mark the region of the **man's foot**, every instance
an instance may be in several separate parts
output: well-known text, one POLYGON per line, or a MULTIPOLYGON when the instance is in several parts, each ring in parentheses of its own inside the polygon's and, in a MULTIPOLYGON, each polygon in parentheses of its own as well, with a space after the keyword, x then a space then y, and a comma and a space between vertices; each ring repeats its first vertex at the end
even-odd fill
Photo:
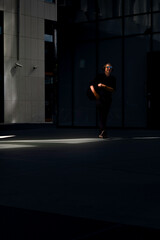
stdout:
POLYGON ((99 138, 107 138, 107 135, 105 130, 102 130, 100 134, 99 133, 99 138))

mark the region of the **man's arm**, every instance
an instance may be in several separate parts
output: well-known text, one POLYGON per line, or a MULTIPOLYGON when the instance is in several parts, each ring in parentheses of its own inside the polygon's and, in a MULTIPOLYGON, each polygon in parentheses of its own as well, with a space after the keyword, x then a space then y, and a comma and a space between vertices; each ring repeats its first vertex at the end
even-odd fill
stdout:
POLYGON ((99 82, 98 87, 102 87, 106 89, 107 91, 112 92, 114 91, 114 88, 113 88, 101 83, 100 84, 99 82))
POLYGON ((91 85, 90 88, 92 92, 97 100, 101 97, 99 95, 95 90, 95 89, 93 85, 91 85))

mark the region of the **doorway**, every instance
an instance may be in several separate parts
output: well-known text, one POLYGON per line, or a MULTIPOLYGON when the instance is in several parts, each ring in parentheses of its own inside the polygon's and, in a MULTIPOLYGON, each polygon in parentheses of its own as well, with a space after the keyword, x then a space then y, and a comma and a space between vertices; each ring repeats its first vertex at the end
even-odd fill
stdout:
POLYGON ((57 27, 55 21, 45 20, 45 121, 47 122, 51 122, 55 124, 56 124, 57 120, 57 27))
POLYGON ((154 52, 148 53, 147 58, 147 69, 148 73, 147 86, 147 109, 148 117, 147 115, 148 124, 148 128, 159 129, 160 127, 160 113, 159 115, 160 107, 160 63, 160 51, 156 52, 154 52))

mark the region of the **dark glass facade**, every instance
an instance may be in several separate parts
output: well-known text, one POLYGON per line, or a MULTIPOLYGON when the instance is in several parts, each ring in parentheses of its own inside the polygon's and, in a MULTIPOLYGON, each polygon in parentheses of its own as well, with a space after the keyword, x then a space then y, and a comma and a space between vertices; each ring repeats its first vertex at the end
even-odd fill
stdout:
MULTIPOLYGON (((159 55, 154 53, 160 51, 160 1, 152 0, 94 0, 82 0, 76 1, 66 0, 64 5, 58 3, 59 43, 59 108, 58 121, 59 125, 76 126, 97 126, 95 104, 87 99, 86 94, 86 90, 90 80, 92 80, 97 73, 102 71, 103 64, 107 61, 111 62, 114 67, 114 74, 117 79, 117 89, 113 97, 113 102, 108 121, 109 127, 154 127, 155 117, 152 109, 157 109, 160 104, 160 100, 155 101, 149 96, 157 92, 150 89, 152 79, 149 74, 153 68, 152 61, 148 61, 148 56, 156 57, 155 61, 159 61, 159 55)), ((154 87, 158 86, 158 82, 155 82, 154 87)))
POLYGON ((55 0, 43 0, 46 2, 51 3, 55 3, 55 0))

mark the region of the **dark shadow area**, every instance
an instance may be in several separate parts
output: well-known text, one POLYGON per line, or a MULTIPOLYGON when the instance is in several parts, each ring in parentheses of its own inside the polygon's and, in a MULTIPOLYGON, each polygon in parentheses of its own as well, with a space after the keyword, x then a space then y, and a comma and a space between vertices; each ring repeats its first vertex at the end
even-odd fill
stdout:
POLYGON ((58 214, 41 212, 10 207, 4 206, 0 206, 0 212, 1 220, 0 227, 1 225, 0 238, 2 240, 17 240, 21 239, 26 240, 47 239, 45 240, 52 239, 58 240, 61 239, 69 240, 78 239, 90 240, 115 239, 134 240, 153 239, 160 239, 160 230, 134 226, 124 225, 115 223, 93 220, 61 215, 58 214))
POLYGON ((147 88, 147 93, 148 109, 147 107, 148 113, 148 118, 147 116, 148 122, 148 127, 154 129, 159 129, 160 125, 159 126, 160 118, 160 114, 159 116, 158 111, 160 104, 160 99, 159 92, 160 82, 158 81, 159 77, 159 67, 160 51, 156 51, 154 52, 148 53, 147 57, 148 71, 148 80, 147 84, 148 90, 147 88))
POLYGON ((0 131, 5 131, 16 130, 20 130, 35 129, 46 129, 51 128, 55 129, 55 125, 51 123, 47 124, 48 123, 34 123, 36 124, 32 123, 16 123, 14 124, 0 124, 0 131))

